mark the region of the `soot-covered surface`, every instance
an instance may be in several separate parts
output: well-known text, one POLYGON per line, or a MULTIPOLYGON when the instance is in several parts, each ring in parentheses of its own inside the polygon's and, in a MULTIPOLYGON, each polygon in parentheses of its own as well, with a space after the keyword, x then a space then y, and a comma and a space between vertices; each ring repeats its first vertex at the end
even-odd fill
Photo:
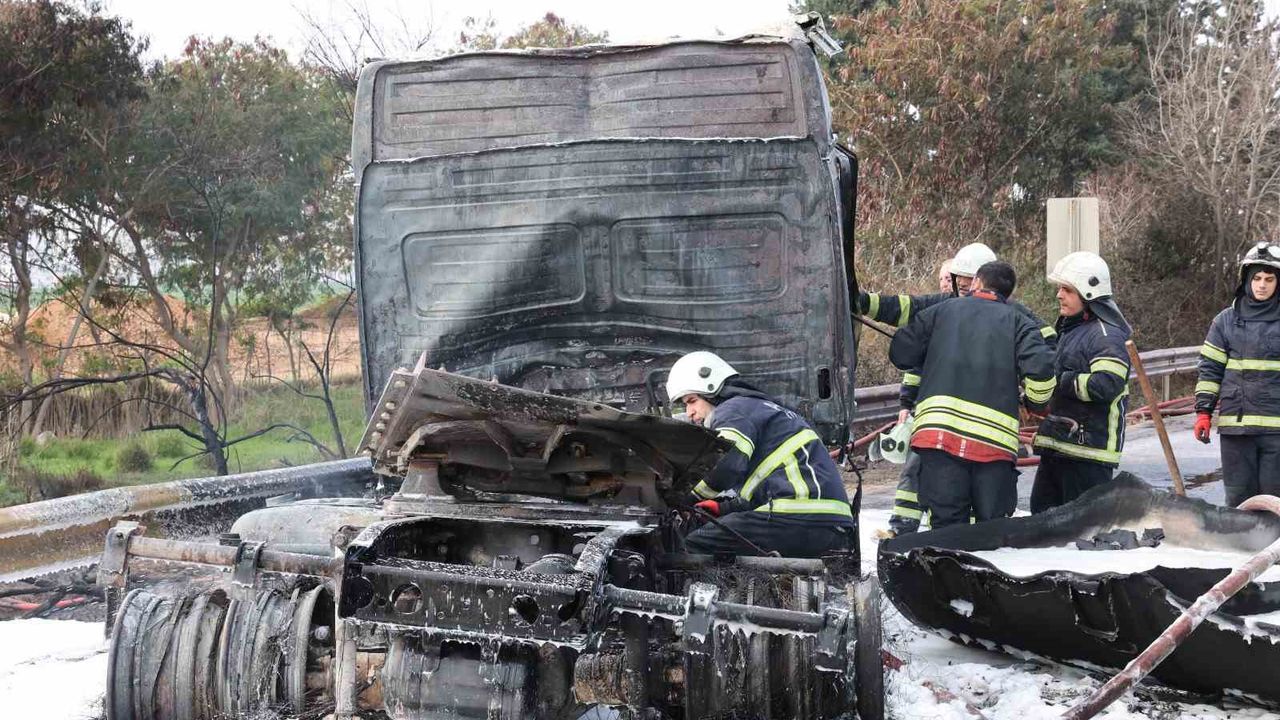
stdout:
MULTIPOLYGON (((877 566, 888 598, 913 622, 975 644, 1007 647, 1085 666, 1121 668, 1177 618, 1181 610, 1228 573, 1228 568, 1172 567, 1158 566, 1139 572, 1106 572, 1107 551, 1088 553, 1099 558, 1092 573, 1055 569, 1019 577, 1002 571, 976 554, 1008 548, 1060 548, 1113 529, 1143 530, 1161 527, 1169 545, 1243 556, 1261 549, 1280 536, 1280 518, 1258 513, 1248 513, 1157 492, 1135 478, 1123 474, 1108 486, 1096 489, 1075 502, 1039 516, 1010 518, 971 526, 957 526, 881 542, 877 566)), ((1154 677, 1170 685, 1198 692, 1235 691, 1280 701, 1280 628, 1257 616, 1280 611, 1280 583, 1254 583, 1230 600, 1153 672, 1154 677)))

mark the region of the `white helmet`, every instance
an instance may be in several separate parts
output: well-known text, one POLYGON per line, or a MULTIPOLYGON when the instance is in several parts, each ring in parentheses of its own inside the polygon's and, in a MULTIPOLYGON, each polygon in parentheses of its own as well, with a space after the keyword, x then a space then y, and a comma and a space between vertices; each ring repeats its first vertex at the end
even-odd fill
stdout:
POLYGON ((1097 254, 1087 251, 1078 251, 1066 255, 1057 262, 1048 277, 1051 282, 1072 287, 1084 300, 1089 301, 1111 296, 1112 292, 1109 269, 1105 261, 1097 254))
POLYGON ((1280 246, 1264 240, 1259 242, 1244 255, 1240 262, 1242 281, 1249 279, 1244 276, 1249 266, 1256 265, 1267 266, 1280 273, 1280 246))
POLYGON ((983 265, 997 260, 997 256, 989 247, 982 243, 972 243, 961 248, 951 261, 950 274, 965 277, 974 277, 979 268, 983 265))
POLYGON ((739 374, 734 368, 716 354, 706 351, 696 351, 687 354, 678 359, 671 368, 666 384, 667 395, 671 402, 676 402, 690 394, 713 396, 718 393, 726 380, 739 374))

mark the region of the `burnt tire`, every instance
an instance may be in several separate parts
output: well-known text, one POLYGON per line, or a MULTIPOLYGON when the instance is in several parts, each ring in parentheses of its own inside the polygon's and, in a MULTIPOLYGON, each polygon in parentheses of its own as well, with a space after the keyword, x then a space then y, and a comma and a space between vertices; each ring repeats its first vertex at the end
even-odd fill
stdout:
POLYGON ((885 688, 884 665, 882 653, 883 636, 881 606, 883 597, 878 581, 874 575, 870 575, 854 583, 853 600, 857 633, 854 661, 854 673, 856 680, 856 707, 859 720, 884 720, 885 688))

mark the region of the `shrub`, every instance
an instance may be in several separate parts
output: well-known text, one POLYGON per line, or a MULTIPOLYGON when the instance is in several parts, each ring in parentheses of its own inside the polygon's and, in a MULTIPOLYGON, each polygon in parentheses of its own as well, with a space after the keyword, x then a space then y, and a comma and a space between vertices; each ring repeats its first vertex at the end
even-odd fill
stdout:
POLYGON ((153 444, 155 454, 161 457, 170 458, 178 458, 186 456, 192 452, 182 437, 172 434, 163 434, 155 437, 153 444))
POLYGON ((63 453, 66 458, 71 459, 92 461, 97 459, 100 453, 100 447, 95 443, 90 441, 74 440, 65 441, 63 453))
POLYGON ((91 470, 82 469, 69 474, 48 473, 20 464, 14 471, 11 482, 14 488, 25 495, 27 502, 49 499, 98 490, 103 488, 104 482, 101 476, 91 470))
POLYGON ((116 468, 122 472, 144 472, 152 469, 153 465, 152 455, 141 444, 134 442, 123 446, 118 452, 116 458, 116 468))

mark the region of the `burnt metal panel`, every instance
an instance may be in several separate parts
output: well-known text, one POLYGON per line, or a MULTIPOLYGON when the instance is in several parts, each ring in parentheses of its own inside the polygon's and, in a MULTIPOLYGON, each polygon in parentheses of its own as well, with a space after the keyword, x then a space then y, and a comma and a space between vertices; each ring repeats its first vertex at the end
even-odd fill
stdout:
POLYGON ((494 148, 606 138, 743 138, 814 137, 824 144, 830 141, 830 124, 815 56, 805 42, 776 39, 744 42, 685 42, 653 47, 602 47, 526 52, 468 53, 435 60, 376 63, 362 73, 352 153, 357 176, 368 162, 479 151, 494 148))
MULTIPOLYGON (((1024 548, 1060 546, 1116 528, 1163 528, 1167 540, 1185 546, 1254 553, 1280 536, 1280 520, 1268 514, 1249 513, 1155 491, 1132 476, 1124 475, 1067 505, 1036 516, 1004 519, 900 537, 880 544, 878 571, 887 596, 912 622, 974 644, 1003 646, 1086 667, 1122 668, 1161 634, 1195 599, 1228 574, 1226 569, 1176 568, 1157 567, 1142 573, 1110 573, 1088 576, 1056 569, 1028 577, 1010 576, 969 552, 1007 547, 1024 548)), ((1280 694, 1280 627, 1243 621, 1242 616, 1280 611, 1280 583, 1252 583, 1225 603, 1151 674, 1168 685, 1205 694, 1229 689, 1277 701, 1280 694)))
POLYGON ((425 366, 547 393, 576 396, 634 411, 649 409, 670 364, 682 353, 705 348, 722 354, 750 379, 812 419, 829 442, 846 440, 852 341, 831 168, 813 140, 735 141, 653 141, 637 142, 600 141, 371 164, 365 171, 359 203, 357 268, 367 397, 374 398, 396 367, 413 367, 425 351, 425 366))

